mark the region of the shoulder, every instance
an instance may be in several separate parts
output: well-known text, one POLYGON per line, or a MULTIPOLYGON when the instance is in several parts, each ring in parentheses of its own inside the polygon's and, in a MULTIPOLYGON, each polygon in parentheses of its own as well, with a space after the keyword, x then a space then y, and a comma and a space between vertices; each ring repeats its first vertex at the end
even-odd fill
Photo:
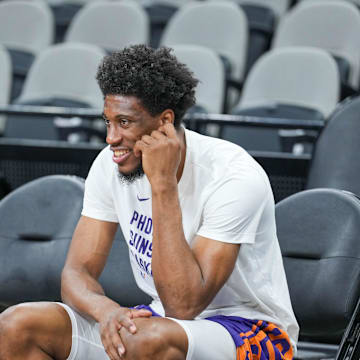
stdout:
POLYGON ((99 154, 97 155, 92 164, 89 173, 89 175, 101 174, 105 175, 111 173, 114 167, 113 165, 111 152, 109 146, 106 146, 105 148, 101 150, 99 154))
POLYGON ((269 184, 267 175, 260 165, 256 161, 244 148, 228 141, 221 139, 206 136, 187 130, 186 129, 187 153, 188 159, 194 175, 200 178, 205 179, 207 183, 218 184, 223 184, 230 181, 240 183, 244 186, 246 184, 251 188, 267 188, 269 184))
POLYGON ((94 160, 93 164, 96 164, 94 163, 104 166, 108 166, 112 163, 110 146, 108 145, 101 150, 94 160))

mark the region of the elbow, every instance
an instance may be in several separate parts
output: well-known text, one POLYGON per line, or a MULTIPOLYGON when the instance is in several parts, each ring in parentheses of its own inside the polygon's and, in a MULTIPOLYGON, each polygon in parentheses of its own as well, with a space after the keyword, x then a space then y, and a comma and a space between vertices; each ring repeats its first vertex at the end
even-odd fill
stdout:
POLYGON ((184 305, 170 306, 164 306, 165 311, 165 315, 166 317, 170 317, 181 320, 191 320, 195 319, 196 316, 200 314, 203 309, 197 306, 195 306, 187 304, 182 304, 184 305))
POLYGON ((67 290, 68 284, 67 284, 70 278, 68 269, 64 268, 62 271, 61 276, 61 300, 66 303, 67 294, 67 290))
POLYGON ((68 265, 67 267, 66 264, 62 271, 61 276, 61 300, 65 303, 69 304, 71 303, 70 299, 74 290, 79 288, 79 285, 77 280, 79 277, 79 272, 77 271, 73 268, 68 265))
POLYGON ((170 317, 181 320, 193 320, 207 307, 208 303, 208 296, 198 291, 192 293, 188 291, 184 291, 181 295, 179 294, 174 294, 165 298, 161 298, 162 302, 165 312, 165 316, 170 317))

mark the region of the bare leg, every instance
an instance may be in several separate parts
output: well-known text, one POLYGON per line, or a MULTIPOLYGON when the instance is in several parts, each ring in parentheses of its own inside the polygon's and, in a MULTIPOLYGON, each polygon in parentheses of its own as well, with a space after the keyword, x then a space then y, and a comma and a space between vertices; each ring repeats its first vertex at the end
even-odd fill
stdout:
POLYGON ((188 342, 186 333, 180 325, 173 321, 165 318, 151 317, 153 318, 139 318, 134 320, 137 328, 137 333, 133 335, 123 328, 119 331, 125 347, 126 351, 122 359, 131 360, 136 360, 140 359, 145 360, 185 360, 188 347, 188 342))
POLYGON ((0 314, 0 360, 65 360, 70 353, 72 340, 72 332, 71 321, 66 311, 59 305, 55 303, 43 302, 37 303, 27 303, 14 306, 9 308, 0 314))

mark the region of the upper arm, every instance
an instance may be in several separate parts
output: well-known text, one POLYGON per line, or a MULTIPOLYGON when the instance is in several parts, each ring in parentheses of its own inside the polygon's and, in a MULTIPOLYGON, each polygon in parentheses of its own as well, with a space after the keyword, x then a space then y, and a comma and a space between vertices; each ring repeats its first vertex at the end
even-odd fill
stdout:
POLYGON ((262 178, 258 176, 251 176, 251 180, 240 178, 230 179, 226 180, 225 184, 214 191, 204 206, 202 217, 202 222, 197 232, 200 236, 229 243, 254 243, 257 234, 265 230, 261 221, 263 212, 266 206, 269 202, 270 191, 262 178))
POLYGON ((68 252, 67 259, 65 264, 64 271, 72 269, 73 270, 86 270, 90 275, 96 279, 99 277, 105 265, 108 255, 110 252, 112 244, 118 225, 117 223, 113 222, 103 221, 84 216, 82 216, 79 221, 75 230, 70 247, 68 252))
POLYGON ((192 245, 192 251, 201 271, 203 282, 202 290, 200 293, 202 298, 200 302, 203 309, 210 303, 217 293, 225 283, 233 271, 240 248, 240 244, 227 243, 206 238, 201 236, 196 236, 192 245))
POLYGON ((265 182, 254 170, 248 168, 248 172, 252 172, 251 181, 248 180, 248 176, 244 177, 228 178, 224 184, 214 191, 204 206, 202 222, 195 238, 190 245, 202 273, 203 287, 200 302, 207 301, 207 305, 226 282, 233 271, 240 249, 241 244, 254 244, 257 235, 265 230, 265 226, 261 216, 269 200, 265 182))

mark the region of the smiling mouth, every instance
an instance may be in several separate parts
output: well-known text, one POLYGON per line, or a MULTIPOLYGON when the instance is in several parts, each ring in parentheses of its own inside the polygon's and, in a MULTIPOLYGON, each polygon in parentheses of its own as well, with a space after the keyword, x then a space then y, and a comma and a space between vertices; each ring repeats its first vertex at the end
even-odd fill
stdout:
POLYGON ((132 152, 131 150, 125 149, 120 149, 122 150, 117 150, 113 151, 113 161, 118 164, 122 164, 124 162, 128 159, 132 152))
POLYGON ((114 156, 117 157, 121 157, 130 152, 130 150, 126 149, 124 150, 118 150, 114 151, 114 156))

